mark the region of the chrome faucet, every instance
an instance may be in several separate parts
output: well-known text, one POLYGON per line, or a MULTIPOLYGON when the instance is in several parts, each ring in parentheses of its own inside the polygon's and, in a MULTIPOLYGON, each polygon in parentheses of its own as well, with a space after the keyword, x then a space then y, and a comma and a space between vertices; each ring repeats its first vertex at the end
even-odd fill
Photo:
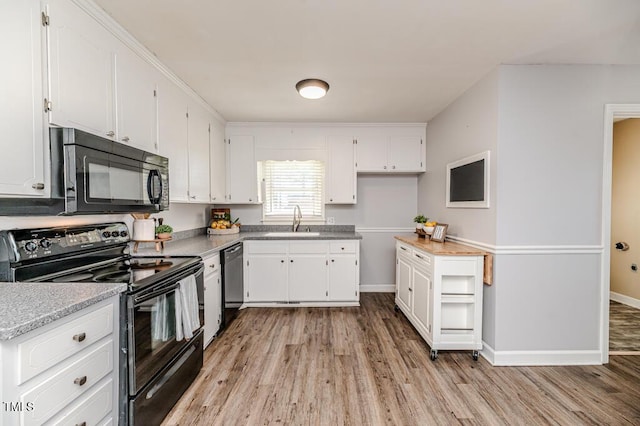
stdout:
POLYGON ((301 210, 298 204, 294 208, 293 219, 292 232, 297 232, 301 222, 302 216, 301 210))

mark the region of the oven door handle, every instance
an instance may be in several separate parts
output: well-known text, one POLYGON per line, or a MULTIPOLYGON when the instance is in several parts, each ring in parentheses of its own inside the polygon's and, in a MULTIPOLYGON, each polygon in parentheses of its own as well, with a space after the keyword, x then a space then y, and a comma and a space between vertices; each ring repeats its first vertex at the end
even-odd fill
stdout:
POLYGON ((154 298, 161 295, 170 293, 179 287, 179 282, 166 287, 162 287, 162 288, 157 290, 150 293, 135 297, 133 299, 135 305, 146 301, 154 298))

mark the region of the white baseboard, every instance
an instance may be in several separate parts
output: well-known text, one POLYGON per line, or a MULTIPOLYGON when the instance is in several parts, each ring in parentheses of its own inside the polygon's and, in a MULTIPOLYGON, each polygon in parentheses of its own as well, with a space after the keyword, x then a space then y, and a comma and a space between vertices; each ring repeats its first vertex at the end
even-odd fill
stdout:
POLYGON ((610 300, 612 300, 635 308, 640 309, 640 300, 621 294, 614 292, 610 291, 610 300))
POLYGON ((490 363, 494 366, 544 366, 577 365, 602 365, 602 354, 597 350, 555 351, 496 351, 490 346, 483 342, 483 350, 479 353, 490 363))
POLYGON ((359 287, 361 293, 374 293, 378 292, 383 293, 395 293, 395 284, 373 284, 367 285, 362 283, 359 287))

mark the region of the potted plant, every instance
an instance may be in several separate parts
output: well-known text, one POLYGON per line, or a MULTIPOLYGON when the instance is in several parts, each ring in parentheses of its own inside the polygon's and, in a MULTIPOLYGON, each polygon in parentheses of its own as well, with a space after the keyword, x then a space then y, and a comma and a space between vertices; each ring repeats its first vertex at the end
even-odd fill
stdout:
POLYGON ((426 221, 427 223, 428 218, 423 215, 418 215, 413 219, 416 224, 416 229, 420 230, 421 229, 423 228, 423 225, 426 221))
POLYGON ((173 229, 171 226, 164 224, 157 226, 155 231, 156 233, 156 237, 159 239, 166 239, 170 238, 173 231, 173 229))

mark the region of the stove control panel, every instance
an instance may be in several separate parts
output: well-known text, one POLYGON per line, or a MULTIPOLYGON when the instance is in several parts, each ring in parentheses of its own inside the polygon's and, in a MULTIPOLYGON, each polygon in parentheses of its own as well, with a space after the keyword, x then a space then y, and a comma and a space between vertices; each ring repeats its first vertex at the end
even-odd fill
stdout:
POLYGON ((130 241, 129 232, 126 223, 110 223, 112 224, 88 225, 75 227, 17 230, 8 231, 13 246, 17 261, 72 253, 78 251, 125 244, 130 241))

